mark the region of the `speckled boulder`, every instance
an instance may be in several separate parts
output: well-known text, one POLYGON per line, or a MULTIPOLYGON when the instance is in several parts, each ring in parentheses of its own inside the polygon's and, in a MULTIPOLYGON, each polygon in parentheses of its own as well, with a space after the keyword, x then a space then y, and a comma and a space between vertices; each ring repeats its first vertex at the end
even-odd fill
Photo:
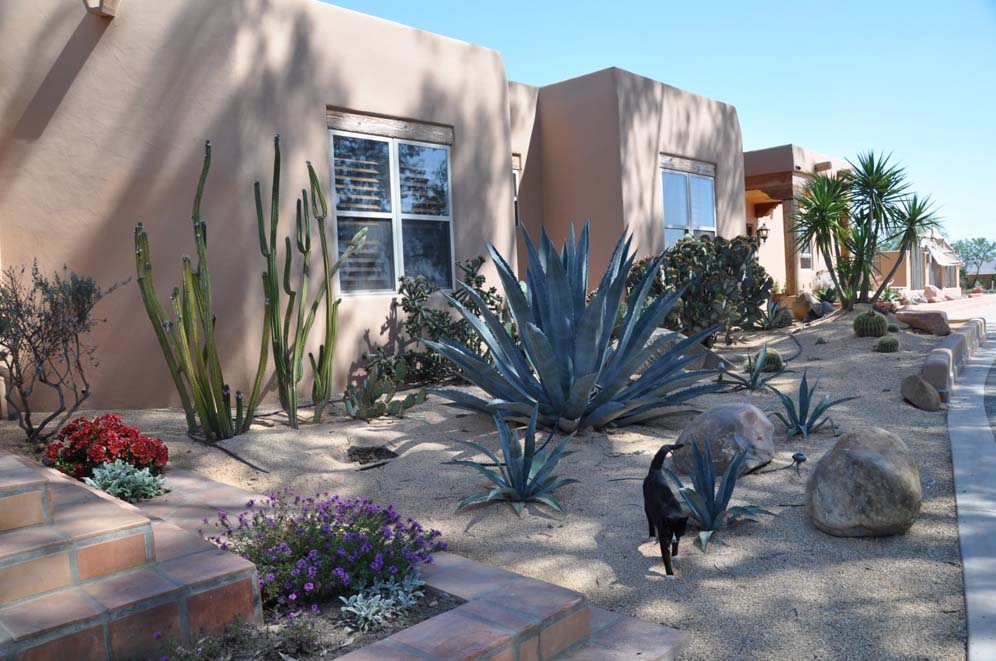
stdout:
POLYGON ((713 407, 693 418, 685 427, 676 443, 685 445, 674 453, 674 466, 681 469, 683 463, 690 468, 694 466, 692 443, 708 443, 712 452, 714 470, 717 476, 722 476, 730 462, 740 449, 747 449, 747 456, 742 472, 752 471, 770 462, 774 455, 773 434, 774 426, 761 410, 746 402, 734 402, 713 407))
POLYGON ((885 536, 905 533, 916 519, 921 507, 921 486, 918 471, 908 447, 897 435, 879 428, 870 427, 843 435, 830 451, 819 460, 809 479, 806 491, 806 503, 809 516, 815 527, 830 535, 845 537, 885 536))
POLYGON ((935 387, 917 374, 906 376, 901 383, 901 393, 905 401, 922 410, 934 412, 941 410, 941 401, 939 393, 935 387))
POLYGON ((791 310, 794 318, 801 321, 806 319, 810 311, 813 307, 817 306, 819 302, 811 292, 801 291, 795 298, 792 303, 791 310))

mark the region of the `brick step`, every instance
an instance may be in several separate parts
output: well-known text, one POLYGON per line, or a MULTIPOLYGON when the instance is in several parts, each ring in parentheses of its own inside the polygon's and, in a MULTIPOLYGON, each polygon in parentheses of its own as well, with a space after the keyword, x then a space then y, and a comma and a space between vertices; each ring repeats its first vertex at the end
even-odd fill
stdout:
POLYGON ((590 637, 588 641, 556 657, 556 661, 618 661, 638 659, 645 661, 672 661, 685 647, 690 640, 687 634, 671 628, 595 607, 589 605, 590 619, 590 637))
POLYGON ((70 586, 77 586, 93 579, 142 566, 155 560, 151 522, 147 517, 123 503, 103 498, 81 483, 65 479, 58 473, 39 467, 35 468, 18 463, 9 472, 5 469, 2 475, 19 474, 18 465, 42 481, 43 490, 23 493, 45 493, 48 520, 29 526, 8 529, 0 533, 0 603, 13 602, 70 586))
POLYGON ((0 532, 47 523, 51 518, 51 504, 47 481, 41 472, 23 464, 11 455, 0 454, 0 532))
POLYGON ((237 555, 221 551, 194 534, 164 522, 154 522, 153 526, 155 562, 7 605, 0 604, 0 660, 21 661, 65 658, 82 661, 116 659, 145 658, 158 653, 163 639, 189 640, 191 636, 219 632, 236 617, 258 624, 262 620, 255 567, 237 555))

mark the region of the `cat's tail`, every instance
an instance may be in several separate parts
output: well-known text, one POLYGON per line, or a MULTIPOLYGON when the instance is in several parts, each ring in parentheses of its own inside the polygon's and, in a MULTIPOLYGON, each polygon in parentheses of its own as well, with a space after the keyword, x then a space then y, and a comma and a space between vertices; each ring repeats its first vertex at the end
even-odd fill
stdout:
POLYGON ((683 444, 669 444, 661 447, 655 455, 651 464, 651 470, 661 470, 663 466, 663 463, 669 453, 683 447, 683 444))

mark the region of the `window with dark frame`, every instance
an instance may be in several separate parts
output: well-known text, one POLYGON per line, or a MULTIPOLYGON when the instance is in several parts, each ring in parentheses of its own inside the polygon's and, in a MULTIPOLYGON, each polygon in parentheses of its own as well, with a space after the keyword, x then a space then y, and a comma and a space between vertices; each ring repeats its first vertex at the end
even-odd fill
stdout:
MULTIPOLYGON (((338 254, 344 252, 354 234, 362 228, 367 228, 366 246, 344 263, 338 274, 340 290, 345 293, 396 292, 398 276, 423 276, 442 289, 452 289, 454 274, 452 242, 452 213, 449 145, 375 134, 333 129, 329 129, 334 197, 334 228, 338 254)), ((369 122, 390 122, 373 118, 369 122)))
POLYGON ((664 233, 664 250, 668 249, 685 236, 716 235, 715 184, 715 165, 678 157, 662 155, 660 160, 661 170, 663 217, 664 233))

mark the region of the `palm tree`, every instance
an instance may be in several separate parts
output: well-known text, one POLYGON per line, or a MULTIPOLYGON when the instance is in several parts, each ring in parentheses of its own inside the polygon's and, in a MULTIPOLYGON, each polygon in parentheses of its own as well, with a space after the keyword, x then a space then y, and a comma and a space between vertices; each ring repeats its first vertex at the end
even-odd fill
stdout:
POLYGON ((891 155, 879 156, 872 151, 857 155, 857 163, 849 161, 852 171, 849 177, 851 184, 851 219, 855 226, 861 226, 864 236, 860 246, 855 246, 858 250, 853 251, 854 268, 860 275, 861 280, 857 293, 860 302, 867 303, 874 269, 874 262, 881 239, 893 232, 900 225, 897 221, 899 211, 909 186, 904 168, 900 165, 890 163, 891 155))
POLYGON ((849 309, 853 302, 845 295, 849 287, 849 283, 841 281, 840 273, 833 267, 842 263, 841 246, 847 245, 847 221, 850 204, 850 183, 846 177, 817 174, 809 180, 804 193, 797 202, 798 207, 793 219, 796 236, 797 245, 801 247, 815 244, 829 270, 838 298, 845 309, 849 309))
POLYGON ((874 304, 879 298, 904 260, 907 252, 917 243, 922 235, 939 225, 939 219, 929 196, 921 198, 914 194, 902 200, 895 214, 893 226, 893 234, 888 238, 892 240, 899 239, 899 255, 888 274, 882 280, 870 302, 874 304))

